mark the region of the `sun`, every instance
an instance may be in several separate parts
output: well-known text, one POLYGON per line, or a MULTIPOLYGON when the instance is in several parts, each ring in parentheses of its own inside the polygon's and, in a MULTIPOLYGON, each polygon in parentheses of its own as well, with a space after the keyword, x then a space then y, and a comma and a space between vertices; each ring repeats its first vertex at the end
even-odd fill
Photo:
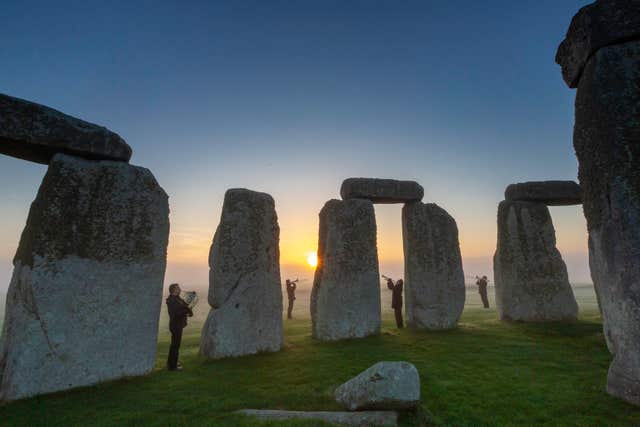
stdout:
POLYGON ((316 252, 309 252, 308 254, 307 252, 307 256, 306 260, 310 267, 316 267, 318 263, 318 260, 316 252))

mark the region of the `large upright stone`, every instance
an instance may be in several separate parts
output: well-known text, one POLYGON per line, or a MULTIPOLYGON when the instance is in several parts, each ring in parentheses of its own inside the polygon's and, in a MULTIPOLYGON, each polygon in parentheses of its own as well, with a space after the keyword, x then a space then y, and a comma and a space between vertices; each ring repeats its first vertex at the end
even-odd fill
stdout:
POLYGON ((354 199, 345 201, 331 200, 326 203, 320 213, 318 253, 318 264, 315 274, 311 298, 312 335, 316 338, 327 341, 350 338, 357 338, 379 333, 381 320, 380 281, 377 252, 375 215, 372 203, 366 200, 354 199))
POLYGON ((24 100, 0 94, 0 153, 27 160, 47 164, 56 153, 64 153, 95 160, 114 160, 128 162, 132 154, 131 148, 121 137, 105 128, 70 116, 48 107, 24 100))
POLYGON ((14 271, 7 298, 0 353, 0 400, 11 400, 150 372, 155 365, 159 314, 161 305, 169 227, 168 198, 149 170, 120 162, 84 160, 60 154, 53 158, 29 214, 14 261, 14 271))
POLYGON ((560 45, 557 52, 556 61, 562 68, 563 78, 569 87, 576 88, 587 63, 598 50, 604 47, 640 39, 640 0, 599 0, 582 8, 574 17, 568 30, 566 37, 560 45))
POLYGON ((502 201, 498 209, 498 233, 497 248, 494 257, 494 273, 496 304, 499 316, 503 320, 536 322, 547 321, 571 321, 577 319, 578 309, 568 278, 566 266, 556 246, 555 232, 547 205, 539 203, 502 201))
POLYGON ((580 186, 575 181, 539 181, 537 182, 529 182, 513 184, 509 185, 505 191, 505 200, 514 201, 526 201, 543 203, 549 206, 559 206, 578 205, 582 203, 580 186))
POLYGON ((591 272, 602 312, 606 340, 614 359, 609 370, 607 389, 609 393, 640 406, 640 40, 599 49, 588 62, 579 83, 575 106, 574 146, 579 162, 579 177, 584 196, 584 211, 589 232, 589 247, 591 272))
POLYGON ((405 306, 408 326, 435 330, 452 328, 456 326, 464 307, 465 299, 465 284, 456 222, 446 211, 435 204, 424 204, 420 202, 415 202, 404 205, 402 216, 405 269, 405 306))
POLYGON ((362 178, 348 178, 342 184, 340 193, 343 200, 354 199, 365 199, 370 200, 374 203, 386 204, 397 203, 402 203, 417 200, 422 200, 424 193, 424 188, 414 181, 403 181, 388 179, 362 178))
POLYGON ((279 227, 273 198, 269 195, 244 189, 231 189, 226 192, 220 222, 213 239, 209 259, 210 272, 208 301, 212 308, 202 331, 200 351, 206 357, 215 359, 280 350, 283 344, 282 317, 282 296, 279 261, 279 227))

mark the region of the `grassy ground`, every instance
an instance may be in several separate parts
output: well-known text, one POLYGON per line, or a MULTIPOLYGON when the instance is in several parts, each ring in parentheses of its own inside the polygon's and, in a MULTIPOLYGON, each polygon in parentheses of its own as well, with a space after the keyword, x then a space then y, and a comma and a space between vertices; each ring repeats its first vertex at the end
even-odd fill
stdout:
MULTIPOLYGON (((232 415, 232 411, 242 408, 261 408, 307 410, 339 410, 331 395, 335 387, 374 363, 383 360, 405 360, 415 364, 421 374, 423 406, 430 414, 432 424, 458 426, 523 425, 627 426, 640 424, 640 410, 608 396, 603 390, 610 358, 603 339, 601 323, 592 295, 576 292, 582 311, 580 322, 573 324, 510 324, 497 321, 495 311, 479 309, 476 296, 471 297, 458 329, 439 333, 394 329, 390 313, 385 311, 382 335, 376 337, 335 343, 319 343, 311 339, 307 307, 300 303, 295 313, 299 319, 285 322, 285 349, 281 352, 220 361, 207 361, 198 356, 199 331, 207 308, 204 303, 186 331, 181 357, 185 370, 179 374, 163 370, 168 348, 167 320, 162 318, 157 367, 151 375, 12 403, 0 408, 0 425, 90 426, 245 426, 256 425, 255 421, 232 415)), ((291 422, 259 425, 319 426, 327 424, 291 422)), ((404 426, 417 425, 415 416, 406 415, 400 420, 404 426)))

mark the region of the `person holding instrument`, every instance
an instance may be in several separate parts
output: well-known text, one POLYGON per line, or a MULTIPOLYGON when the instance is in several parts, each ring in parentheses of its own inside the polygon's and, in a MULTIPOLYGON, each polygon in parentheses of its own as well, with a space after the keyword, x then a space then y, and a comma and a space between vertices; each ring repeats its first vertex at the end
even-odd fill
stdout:
POLYGON ((296 298, 295 293, 297 287, 298 277, 293 281, 286 279, 286 288, 288 299, 288 303, 287 318, 292 320, 292 313, 294 302, 296 298))
POLYGON ((179 284, 175 283, 169 286, 169 296, 166 300, 170 320, 169 327, 171 334, 171 343, 168 357, 167 366, 168 370, 173 371, 178 371, 182 370, 182 366, 178 363, 179 350, 181 343, 182 333, 187 324, 187 317, 193 316, 193 312, 189 306, 180 296, 181 290, 179 284))
POLYGON ((396 324, 398 328, 403 328, 403 314, 402 316, 403 298, 402 294, 403 292, 403 280, 399 279, 395 282, 390 278, 386 276, 382 275, 383 279, 386 279, 388 289, 392 291, 392 307, 394 311, 395 316, 396 324))
POLYGON ((476 276, 476 285, 478 286, 478 290, 484 307, 485 309, 489 308, 489 304, 487 292, 488 280, 487 276, 486 275, 481 277, 476 276))

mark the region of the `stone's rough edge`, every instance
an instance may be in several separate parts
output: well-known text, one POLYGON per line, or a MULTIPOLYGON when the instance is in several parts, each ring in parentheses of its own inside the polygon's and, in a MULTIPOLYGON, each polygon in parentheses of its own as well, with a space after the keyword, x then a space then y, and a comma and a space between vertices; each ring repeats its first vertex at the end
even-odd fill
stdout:
POLYGON ((564 180, 553 180, 551 181, 533 181, 510 184, 505 189, 504 196, 506 201, 540 202, 552 206, 560 206, 577 205, 582 204, 582 197, 580 185, 574 181, 564 180))
POLYGON ((368 426, 378 426, 382 427, 397 426, 397 420, 398 416, 396 411, 362 411, 350 412, 338 411, 334 412, 328 411, 299 411, 277 410, 243 409, 235 412, 235 413, 267 420, 279 420, 310 419, 321 420, 342 425, 363 427, 368 426))
POLYGON ((423 199, 424 195, 424 189, 418 182, 407 180, 401 180, 374 178, 355 177, 345 179, 341 186, 340 193, 342 200, 357 199, 366 199, 370 200, 374 203, 402 203, 412 201, 419 201, 423 199))
POLYGON ((52 157, 58 153, 81 157, 90 160, 107 160, 125 162, 129 162, 132 155, 132 149, 122 137, 107 128, 69 115, 44 105, 0 93, 0 153, 38 163, 48 164, 52 157))
POLYGON ((571 23, 564 39, 558 47, 555 60, 561 67, 564 81, 571 88, 577 88, 581 77, 589 60, 599 49, 609 46, 635 40, 640 40, 640 0, 601 0, 582 7, 572 19, 571 23))

